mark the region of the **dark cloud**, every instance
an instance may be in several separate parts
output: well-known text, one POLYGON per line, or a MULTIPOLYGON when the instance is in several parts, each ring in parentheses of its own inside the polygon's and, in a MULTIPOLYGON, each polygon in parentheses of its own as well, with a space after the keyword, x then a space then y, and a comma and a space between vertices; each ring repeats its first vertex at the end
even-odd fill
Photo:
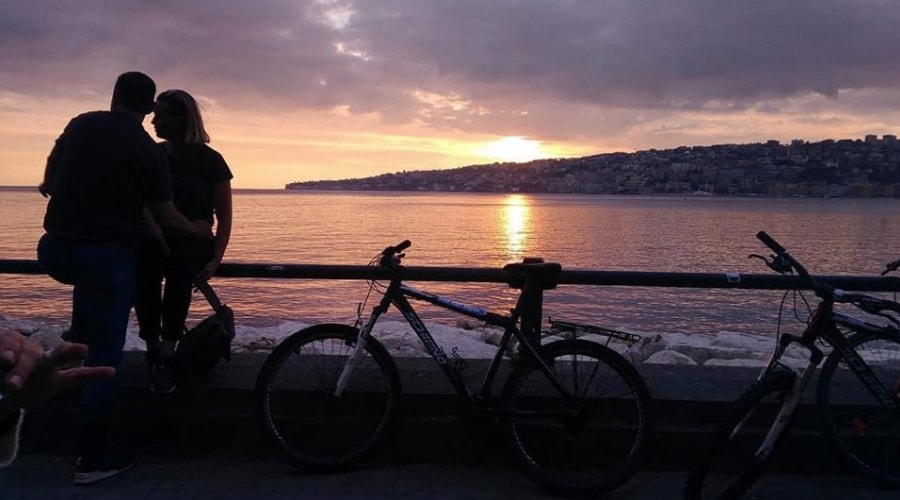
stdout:
POLYGON ((891 51, 900 43, 900 11, 893 0, 761 0, 750 2, 711 0, 334 0, 199 1, 83 0, 77 2, 0 0, 0 89, 28 94, 70 95, 79 90, 105 91, 118 71, 144 68, 165 87, 176 86, 243 106, 319 109, 345 104, 353 112, 379 112, 386 120, 404 122, 416 117, 440 126, 478 130, 490 125, 534 123, 555 104, 569 112, 581 107, 657 110, 744 109, 784 97, 816 93, 835 98, 841 90, 894 89, 900 86, 900 70, 891 51), (416 91, 457 96, 470 104, 468 108, 434 107, 415 98, 416 91))

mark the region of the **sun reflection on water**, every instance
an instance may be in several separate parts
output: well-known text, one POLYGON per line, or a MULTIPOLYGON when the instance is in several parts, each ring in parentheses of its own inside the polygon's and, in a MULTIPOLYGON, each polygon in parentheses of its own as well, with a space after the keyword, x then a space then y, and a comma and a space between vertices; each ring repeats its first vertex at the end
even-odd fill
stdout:
POLYGON ((509 261, 518 261, 522 259, 526 250, 527 238, 532 231, 531 222, 531 203, 528 197, 514 193, 504 198, 502 209, 499 216, 499 222, 502 231, 505 236, 505 245, 509 261))

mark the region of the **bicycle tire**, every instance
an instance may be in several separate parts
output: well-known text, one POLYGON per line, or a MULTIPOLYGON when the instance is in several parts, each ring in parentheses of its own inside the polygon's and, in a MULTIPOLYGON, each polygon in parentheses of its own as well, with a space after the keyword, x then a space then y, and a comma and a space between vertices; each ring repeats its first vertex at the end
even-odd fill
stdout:
POLYGON ((792 387, 795 374, 789 370, 776 369, 770 371, 747 390, 735 403, 735 410, 715 431, 712 444, 706 453, 702 455, 688 476, 684 491, 686 500, 734 500, 744 494, 761 475, 764 467, 786 435, 786 430, 781 433, 766 456, 758 456, 758 451, 775 422, 783 402, 782 396, 792 387), (772 397, 775 401, 770 405, 772 397))
MULTIPOLYGON (((839 352, 835 351, 827 359, 820 373, 817 391, 817 402, 826 434, 846 461, 863 476, 884 487, 900 488, 900 409, 892 410, 884 407, 867 388, 863 382, 844 362, 839 352)), ((900 393, 900 334, 856 332, 847 338, 875 374, 889 390, 900 393)))
POLYGON ((650 424, 650 394, 643 379, 627 360, 607 347, 584 340, 571 339, 552 342, 542 348, 542 355, 564 386, 578 396, 567 404, 552 386, 534 358, 525 358, 515 365, 504 386, 502 397, 507 431, 517 462, 528 477, 555 494, 571 496, 596 494, 609 491, 623 483, 635 472, 650 424), (546 415, 546 411, 566 410, 575 410, 578 414, 566 417, 546 415))
POLYGON ((288 461, 295 466, 313 471, 332 471, 349 467, 361 460, 379 444, 393 426, 400 389, 398 370, 389 352, 374 337, 367 340, 364 356, 354 370, 341 398, 334 398, 333 391, 344 364, 356 343, 357 333, 353 327, 337 324, 320 324, 296 332, 280 343, 265 360, 256 382, 257 416, 265 434, 288 461))

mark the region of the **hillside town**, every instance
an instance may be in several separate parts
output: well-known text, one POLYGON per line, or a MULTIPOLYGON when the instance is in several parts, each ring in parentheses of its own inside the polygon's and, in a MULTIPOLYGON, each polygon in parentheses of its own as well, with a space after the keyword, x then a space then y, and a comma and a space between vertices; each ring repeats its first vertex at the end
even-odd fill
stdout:
POLYGON ((818 142, 794 140, 788 145, 772 140, 762 143, 683 147, 661 150, 653 149, 631 153, 610 153, 578 158, 537 160, 525 163, 498 163, 440 170, 404 171, 358 179, 298 182, 286 184, 288 190, 334 190, 558 193, 650 195, 696 195, 798 197, 900 197, 900 143, 895 135, 867 135, 862 139, 826 140, 818 142))

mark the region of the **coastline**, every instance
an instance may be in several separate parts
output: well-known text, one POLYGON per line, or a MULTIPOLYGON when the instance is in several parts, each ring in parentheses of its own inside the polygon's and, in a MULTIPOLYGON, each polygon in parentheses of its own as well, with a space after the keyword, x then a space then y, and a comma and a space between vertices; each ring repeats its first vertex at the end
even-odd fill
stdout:
MULTIPOLYGON (((376 195, 380 194, 409 196, 415 195, 517 195, 554 196, 566 196, 592 198, 627 199, 696 199, 713 198, 718 200, 737 199, 755 199, 774 200, 787 199, 810 200, 900 200, 900 196, 869 197, 842 195, 776 195, 751 193, 733 194, 724 194, 712 192, 658 193, 605 193, 517 191, 474 191, 394 189, 336 189, 320 188, 314 189, 286 187, 256 188, 233 188, 234 193, 251 194, 270 194, 300 193, 346 195, 363 194, 376 195)), ((0 192, 32 192, 39 195, 35 186, 8 185, 10 186, 0 186, 0 192)))
POLYGON ((693 193, 689 192, 681 193, 594 193, 572 192, 522 191, 473 191, 401 189, 359 189, 337 188, 333 189, 325 188, 292 188, 286 186, 282 189, 270 188, 261 189, 247 188, 240 188, 235 190, 249 193, 258 192, 276 192, 322 194, 366 194, 375 195, 379 194, 394 195, 494 195, 569 196, 591 198, 626 199, 699 199, 711 198, 719 200, 736 199, 759 199, 768 200, 772 199, 825 200, 900 200, 900 196, 885 196, 873 197, 841 195, 777 195, 752 193, 734 194, 723 194, 711 192, 693 193))

